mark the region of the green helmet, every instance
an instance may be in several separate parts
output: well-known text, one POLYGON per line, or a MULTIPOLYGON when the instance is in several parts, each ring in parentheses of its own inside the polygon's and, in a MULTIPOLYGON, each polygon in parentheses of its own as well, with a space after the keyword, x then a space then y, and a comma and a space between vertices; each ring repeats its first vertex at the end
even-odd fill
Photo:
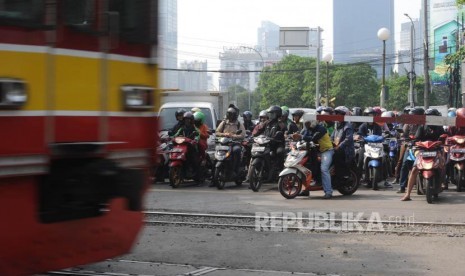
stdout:
POLYGON ((283 106, 281 107, 282 111, 282 116, 288 117, 289 115, 289 108, 287 106, 283 106))
POLYGON ((200 121, 201 123, 202 124, 203 124, 205 120, 205 116, 204 113, 200 112, 202 111, 198 111, 194 113, 194 120, 196 121, 200 121))

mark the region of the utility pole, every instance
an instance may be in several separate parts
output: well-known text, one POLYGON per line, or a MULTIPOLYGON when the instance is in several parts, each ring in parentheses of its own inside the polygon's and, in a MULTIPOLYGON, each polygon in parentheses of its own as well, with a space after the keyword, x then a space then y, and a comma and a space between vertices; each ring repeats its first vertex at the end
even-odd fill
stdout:
POLYGON ((320 101, 319 82, 320 65, 321 45, 321 35, 322 27, 321 29, 319 25, 317 28, 317 48, 316 67, 316 94, 315 105, 317 109, 320 105, 320 101))
POLYGON ((425 81, 424 86, 424 107, 425 109, 429 108, 429 99, 430 87, 429 66, 429 43, 428 34, 429 36, 428 29, 428 0, 424 0, 424 8, 423 6, 424 13, 423 18, 424 16, 423 26, 424 24, 424 77, 425 81))
POLYGON ((410 72, 408 73, 409 83, 409 93, 408 97, 410 105, 410 107, 414 107, 415 104, 414 99, 415 99, 414 94, 414 80, 416 76, 415 77, 414 60, 414 52, 415 44, 414 46, 415 38, 415 29, 413 21, 410 16, 407 13, 403 14, 409 18, 411 23, 410 38, 410 72))

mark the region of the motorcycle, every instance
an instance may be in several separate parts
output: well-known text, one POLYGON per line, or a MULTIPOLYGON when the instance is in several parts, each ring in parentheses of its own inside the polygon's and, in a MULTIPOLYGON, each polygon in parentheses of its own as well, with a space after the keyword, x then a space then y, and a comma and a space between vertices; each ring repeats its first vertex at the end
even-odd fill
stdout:
MULTIPOLYGON (((312 191, 323 190, 322 185, 310 185, 315 182, 314 180, 314 176, 317 172, 312 173, 307 167, 310 161, 319 163, 318 148, 320 146, 312 142, 298 141, 292 148, 285 161, 284 166, 285 168, 279 173, 278 188, 281 195, 287 199, 293 199, 301 193, 303 185, 305 190, 312 191), (312 160, 316 155, 317 157, 312 160)), ((333 163, 330 168, 331 182, 333 189, 337 190, 344 195, 352 195, 358 188, 360 183, 356 167, 355 160, 350 169, 350 173, 348 178, 346 178, 339 176, 333 163)))
POLYGON ((452 181, 457 187, 457 192, 461 192, 465 185, 465 136, 454 136, 447 139, 448 149, 445 151, 449 153, 449 161, 448 168, 450 168, 449 175, 452 181))
POLYGON ((187 166, 187 156, 189 148, 189 145, 195 145, 196 141, 187 137, 180 136, 172 139, 173 147, 170 152, 169 161, 169 176, 170 184, 173 188, 177 188, 183 183, 185 179, 193 179, 196 175, 200 175, 203 177, 197 180, 202 184, 207 161, 204 157, 200 157, 200 168, 201 172, 195 172, 192 166, 187 166))
POLYGON ((260 188, 266 177, 267 179, 272 181, 275 177, 274 176, 278 162, 274 152, 271 149, 271 142, 274 140, 264 135, 261 135, 254 138, 254 142, 251 149, 251 159, 248 174, 249 185, 251 189, 255 192, 259 191, 260 188))
POLYGON ((399 156, 399 143, 396 137, 389 137, 391 138, 386 138, 387 148, 388 146, 388 151, 387 156, 388 154, 387 162, 387 166, 389 174, 389 175, 394 176, 395 174, 395 170, 399 156))
POLYGON ((366 174, 366 177, 374 190, 378 190, 378 182, 382 180, 386 180, 385 163, 385 154, 383 142, 385 137, 376 135, 370 135, 364 138, 365 143, 364 147, 365 147, 364 159, 363 168, 366 174))
MULTIPOLYGON (((239 167, 239 173, 233 180, 233 149, 234 145, 240 144, 240 142, 236 141, 231 138, 227 137, 221 137, 217 140, 217 144, 215 148, 215 167, 214 174, 212 180, 214 185, 216 185, 218 189, 223 189, 226 182, 230 181, 234 181, 238 187, 242 184, 244 177, 244 169, 239 167)), ((235 134, 239 134, 242 132, 240 130, 235 134)), ((238 158, 243 159, 240 155, 238 158)))
POLYGON ((426 195, 426 199, 428 203, 432 203, 433 197, 438 199, 438 195, 442 190, 441 183, 445 177, 444 160, 442 152, 441 141, 427 141, 423 142, 416 142, 413 151, 416 151, 416 167, 418 168, 419 172, 417 179, 417 191, 426 195))
POLYGON ((169 155, 172 145, 170 138, 167 134, 162 134, 159 140, 159 142, 156 151, 156 165, 154 169, 155 177, 155 182, 159 182, 163 183, 165 179, 169 177, 168 173, 169 155))

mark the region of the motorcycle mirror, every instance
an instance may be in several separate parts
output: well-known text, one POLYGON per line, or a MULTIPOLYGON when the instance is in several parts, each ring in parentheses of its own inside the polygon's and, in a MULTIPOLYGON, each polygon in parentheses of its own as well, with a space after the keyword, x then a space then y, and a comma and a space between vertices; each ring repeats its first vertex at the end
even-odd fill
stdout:
POLYGON ((246 135, 251 135, 251 131, 250 130, 246 130, 246 135))
POLYGON ((237 130, 236 133, 236 135, 238 135, 242 133, 242 130, 237 130))

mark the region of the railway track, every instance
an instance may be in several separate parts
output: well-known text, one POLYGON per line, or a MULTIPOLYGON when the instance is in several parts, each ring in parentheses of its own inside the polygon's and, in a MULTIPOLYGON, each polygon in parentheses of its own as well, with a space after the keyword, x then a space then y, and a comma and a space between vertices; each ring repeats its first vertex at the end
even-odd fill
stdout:
POLYGON ((465 236, 465 223, 452 223, 398 220, 400 221, 361 218, 361 219, 338 218, 328 217, 324 218, 318 217, 262 216, 227 214, 193 213, 173 212, 145 211, 144 213, 146 217, 145 222, 147 226, 164 225, 187 226, 209 228, 222 228, 245 229, 260 231, 267 231, 282 232, 286 231, 303 232, 322 232, 345 233, 378 233, 404 235, 446 235, 452 237, 461 237, 465 236))

